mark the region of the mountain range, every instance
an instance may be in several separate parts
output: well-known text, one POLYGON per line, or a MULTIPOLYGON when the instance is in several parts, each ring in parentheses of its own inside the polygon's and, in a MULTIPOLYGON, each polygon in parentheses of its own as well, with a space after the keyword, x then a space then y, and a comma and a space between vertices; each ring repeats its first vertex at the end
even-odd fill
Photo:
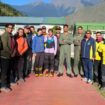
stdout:
POLYGON ((97 6, 103 3, 104 1, 105 3, 105 0, 51 0, 51 2, 47 3, 46 3, 41 0, 37 0, 34 2, 26 5, 22 5, 20 6, 14 5, 13 7, 17 10, 28 16, 41 17, 59 17, 71 15, 79 11, 80 10, 93 7, 97 6))

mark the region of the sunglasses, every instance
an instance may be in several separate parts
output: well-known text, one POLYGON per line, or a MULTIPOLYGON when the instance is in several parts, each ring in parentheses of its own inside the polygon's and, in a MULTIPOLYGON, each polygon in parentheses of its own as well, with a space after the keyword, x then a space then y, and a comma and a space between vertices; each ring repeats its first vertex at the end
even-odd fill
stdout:
POLYGON ((88 34, 92 34, 90 33, 85 33, 88 34))

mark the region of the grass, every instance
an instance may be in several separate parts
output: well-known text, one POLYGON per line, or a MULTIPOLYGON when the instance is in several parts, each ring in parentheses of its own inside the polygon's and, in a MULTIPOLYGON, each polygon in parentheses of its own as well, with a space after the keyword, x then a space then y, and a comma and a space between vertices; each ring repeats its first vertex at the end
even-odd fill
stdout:
POLYGON ((105 90, 101 90, 99 86, 97 84, 93 84, 93 85, 98 92, 105 98, 105 90))

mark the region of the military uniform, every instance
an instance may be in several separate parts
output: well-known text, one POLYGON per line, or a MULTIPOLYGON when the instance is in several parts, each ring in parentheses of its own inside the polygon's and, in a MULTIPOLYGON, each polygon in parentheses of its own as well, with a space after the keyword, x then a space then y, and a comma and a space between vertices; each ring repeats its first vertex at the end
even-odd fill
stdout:
POLYGON ((60 47, 60 55, 59 68, 59 73, 63 74, 63 66, 65 58, 66 58, 67 68, 67 74, 70 74, 71 72, 71 61, 70 63, 71 55, 71 47, 70 47, 73 42, 73 35, 68 32, 66 36, 65 33, 61 34, 59 41, 60 47))
POLYGON ((83 69, 81 72, 81 68, 82 66, 80 57, 81 43, 82 38, 83 40, 84 35, 82 34, 83 35, 76 34, 74 37, 73 44, 74 42, 74 74, 77 75, 78 75, 79 72, 81 76, 82 74, 83 76, 83 69))

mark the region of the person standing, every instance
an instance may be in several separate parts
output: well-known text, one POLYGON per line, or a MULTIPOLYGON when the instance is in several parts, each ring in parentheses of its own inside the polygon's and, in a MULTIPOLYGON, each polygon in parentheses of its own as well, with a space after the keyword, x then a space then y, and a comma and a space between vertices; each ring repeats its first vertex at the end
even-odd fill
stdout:
POLYGON ((35 65, 35 75, 36 77, 41 76, 43 76, 42 72, 44 60, 44 36, 42 34, 42 29, 40 28, 38 28, 37 33, 37 35, 33 38, 32 49, 33 54, 36 54, 35 65))
POLYGON ((93 79, 95 83, 100 84, 101 84, 101 65, 102 61, 100 53, 98 51, 99 46, 103 43, 103 38, 101 32, 97 32, 96 35, 96 50, 95 54, 94 67, 93 71, 94 77, 93 79))
POLYGON ((64 28, 64 32, 65 33, 61 34, 59 41, 60 45, 60 58, 59 61, 60 59, 59 64, 58 76, 57 74, 58 77, 63 76, 63 67, 65 58, 66 58, 67 68, 67 73, 66 71, 67 76, 72 77, 71 72, 71 61, 70 63, 71 55, 71 45, 73 42, 73 36, 70 32, 69 34, 69 27, 66 23, 63 28, 64 28))
MULTIPOLYGON (((33 40, 37 33, 34 26, 30 26, 30 32, 31 30, 30 34, 32 35, 32 42, 33 44, 33 40)), ((31 70, 32 74, 33 73, 35 68, 34 69, 35 64, 35 60, 36 54, 33 54, 32 52, 32 59, 31 70)))
POLYGON ((30 26, 30 33, 33 35, 31 36, 35 36, 37 34, 36 30, 34 26, 30 26))
POLYGON ((28 77, 31 71, 32 57, 32 34, 30 32, 30 27, 29 26, 25 26, 24 29, 25 38, 26 38, 28 45, 28 50, 25 52, 24 57, 25 62, 24 65, 25 63, 24 68, 24 77, 28 77))
POLYGON ((54 61, 57 50, 57 39, 55 35, 54 37, 53 30, 54 29, 49 29, 48 32, 48 36, 45 37, 45 76, 54 76, 54 61))
POLYGON ((17 44, 17 52, 18 50, 17 57, 18 57, 17 60, 17 64, 18 68, 17 66, 18 71, 17 75, 18 73, 18 83, 24 82, 24 55, 28 49, 28 44, 26 38, 24 38, 24 29, 20 28, 19 27, 16 40, 17 44))
POLYGON ((93 75, 92 71, 93 67, 93 63, 95 56, 95 51, 96 49, 95 44, 95 40, 91 37, 91 33, 92 34, 90 30, 86 31, 85 37, 82 39, 81 46, 81 56, 83 64, 84 72, 84 77, 83 81, 84 81, 91 84, 93 83, 93 76, 92 73, 93 75))
POLYGON ((11 91, 10 88, 9 86, 8 88, 8 79, 10 75, 7 74, 10 72, 9 68, 11 59, 12 51, 13 44, 12 43, 12 37, 11 39, 12 33, 14 26, 13 24, 6 24, 6 26, 4 27, 6 27, 5 31, 1 37, 2 45, 3 48, 0 52, 0 61, 1 75, 1 91, 7 92, 11 91))
POLYGON ((47 37, 46 26, 42 26, 42 33, 45 37, 46 35, 47 37))
POLYGON ((55 72, 58 72, 59 62, 60 50, 59 40, 61 33, 61 27, 59 26, 56 27, 56 32, 55 36, 57 37, 57 52, 55 56, 54 68, 55 72))
POLYGON ((101 43, 98 49, 98 52, 101 53, 102 57, 102 61, 101 70, 101 89, 104 90, 105 90, 105 38, 103 42, 104 43, 101 43))
POLYGON ((81 26, 79 26, 76 34, 75 33, 73 44, 74 42, 74 69, 73 67, 74 71, 74 76, 77 77, 79 73, 82 77, 83 75, 83 71, 81 61, 80 55, 81 45, 81 40, 82 40, 84 36, 83 27, 81 26), (82 69, 82 70, 81 71, 81 69, 82 69))

